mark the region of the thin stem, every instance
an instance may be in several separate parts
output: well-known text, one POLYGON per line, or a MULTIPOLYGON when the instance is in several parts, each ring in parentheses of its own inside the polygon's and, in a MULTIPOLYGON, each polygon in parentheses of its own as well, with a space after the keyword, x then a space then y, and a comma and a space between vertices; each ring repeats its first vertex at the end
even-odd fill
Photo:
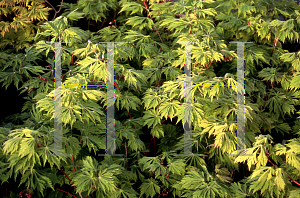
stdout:
POLYGON ((96 52, 95 48, 93 48, 93 50, 95 54, 97 57, 98 60, 99 58, 99 56, 96 52))
MULTIPOLYGON (((267 155, 268 161, 269 162, 277 169, 278 167, 270 160, 268 155, 265 153, 266 157, 267 155)), ((296 184, 299 186, 300 186, 300 183, 299 183, 293 179, 289 176, 288 175, 286 176, 296 184)), ((282 174, 282 171, 281 172, 282 174)))
POLYGON ((147 13, 147 17, 149 17, 149 15, 148 6, 144 0, 142 0, 146 8, 147 13))
POLYGON ((169 114, 166 119, 161 123, 163 124, 167 119, 168 117, 169 119, 170 114, 169 114))
POLYGON ((131 43, 128 44, 132 45, 130 46, 137 47, 135 44, 131 43))
MULTIPOLYGON (((211 59, 211 61, 208 67, 206 68, 209 69, 213 61, 213 59, 211 59)), ((207 64, 206 65, 207 67, 207 64)))
POLYGON ((6 197, 8 197, 8 193, 7 184, 6 185, 7 182, 5 180, 5 185, 6 193, 6 197))
MULTIPOLYGON (((131 119, 132 119, 131 115, 127 109, 128 114, 130 118, 131 119)), ((134 128, 136 128, 134 124, 133 123, 134 128)))
POLYGON ((122 126, 124 126, 127 122, 128 124, 129 120, 125 122, 122 126))
POLYGON ((20 69, 23 65, 23 63, 27 55, 25 55, 20 65, 19 70, 19 74, 20 72, 21 74, 20 69))
MULTIPOLYGON (((74 186, 73 182, 72 182, 63 170, 63 169, 60 168, 60 170, 66 177, 72 185, 76 188, 78 187, 74 186)), ((57 167, 58 167, 58 166, 57 165, 57 167)))
POLYGON ((277 29, 275 26, 275 36, 272 50, 271 54, 271 58, 273 54, 274 48, 276 46, 277 40, 276 36, 277 34, 277 29))
POLYGON ((154 138, 154 158, 155 156, 155 136, 154 138))
POLYGON ((233 176, 235 169, 232 170, 231 178, 233 181, 233 176))
POLYGON ((72 159, 74 171, 75 176, 76 174, 75 166, 74 159, 73 155, 72 154, 72 159))
MULTIPOLYGON (((72 156, 72 160, 74 171, 75 176, 76 174, 75 166, 73 154, 72 156)), ((72 136, 72 127, 71 129, 71 138, 72 136)))
MULTIPOLYGON (((56 12, 59 13, 60 11, 62 6, 60 6, 59 10, 56 12)), ((62 0, 61 5, 63 4, 63 0, 62 0)))
POLYGON ((12 20, 14 20, 11 16, 10 14, 6 15, 12 20))
MULTIPOLYGON (((147 149, 149 149, 150 145, 152 141, 153 137, 152 137, 149 144, 147 149)), ((145 156, 145 153, 144 154, 145 156)))
POLYGON ((269 100, 273 90, 273 85, 270 91, 270 95, 269 93, 268 100, 269 100))
POLYGON ((200 91, 199 89, 199 91, 200 94, 203 98, 203 95, 200 91))
MULTIPOLYGON (((51 5, 53 4, 51 4, 46 0, 44 1, 47 2, 52 8, 55 12, 54 16, 52 20, 53 20, 57 17, 56 16, 60 11, 61 9, 61 5, 60 7, 60 8, 57 12, 56 9, 51 5)), ((61 2, 61 4, 62 6, 63 0, 61 2)))
POLYGON ((207 147, 205 148, 209 147, 209 146, 206 136, 204 136, 207 144, 207 147))
MULTIPOLYGON (((152 137, 149 144, 147 149, 149 149, 151 142, 153 138, 154 137, 152 137)), ((168 117, 169 119, 170 114, 169 114, 166 119, 161 123, 163 124, 167 119, 168 117)), ((154 140, 154 147, 155 145, 155 138, 154 140)), ((154 150, 155 152, 155 147, 154 150)), ((145 156, 145 151, 144 154, 145 156)))
POLYGON ((81 132, 80 143, 82 142, 82 130, 81 132))
POLYGON ((116 82, 114 82, 115 85, 120 92, 118 85, 117 86, 116 82))
POLYGON ((153 24, 154 28, 155 26, 156 32, 157 32, 160 39, 162 43, 164 43, 159 32, 158 31, 157 27, 153 24))
MULTIPOLYGON (((69 178, 64 171, 60 168, 60 170, 66 177, 72 185, 73 186, 76 188, 77 188, 69 178)), ((80 197, 83 198, 81 194, 82 193, 79 193, 80 197)), ((59 169, 58 165, 57 166, 59 169)), ((75 195, 74 197, 76 197, 75 195)), ((73 156, 72 155, 72 157, 73 157, 73 156)), ((74 164, 73 163, 73 165, 74 165, 74 164)), ((75 170, 75 167, 74 168, 75 170)), ((72 196, 73 196, 73 195, 72 194, 72 196)))
MULTIPOLYGON (((74 54, 72 52, 72 62, 71 64, 73 67, 74 63, 73 58, 74 54)), ((72 46, 71 47, 72 49, 72 46)))
MULTIPOLYGON (((105 17, 102 22, 101 28, 102 28, 106 20, 106 19, 105 17)), ((105 16, 106 18, 106 9, 105 11, 105 16)))
POLYGON ((118 12, 114 12, 114 17, 115 25, 117 28, 116 24, 116 20, 115 22, 116 17, 116 13, 118 12))
POLYGON ((75 196, 70 193, 69 193, 58 188, 55 188, 60 191, 68 194, 72 196, 72 197, 79 198, 75 196))
POLYGON ((130 164, 130 166, 136 162, 137 161, 139 160, 136 160, 130 164))
POLYGON ((124 137, 125 141, 125 147, 126 161, 126 168, 128 168, 127 154, 127 148, 126 139, 124 137))

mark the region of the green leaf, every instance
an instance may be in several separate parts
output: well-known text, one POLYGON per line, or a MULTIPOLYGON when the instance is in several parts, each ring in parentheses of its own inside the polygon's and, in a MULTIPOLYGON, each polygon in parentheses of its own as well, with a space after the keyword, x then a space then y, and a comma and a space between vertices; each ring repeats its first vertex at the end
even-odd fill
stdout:
POLYGON ((153 20, 147 17, 143 17, 136 16, 129 18, 129 20, 125 23, 128 24, 133 26, 131 27, 135 27, 138 26, 139 30, 141 30, 145 28, 146 27, 151 30, 153 29, 152 26, 153 24, 154 26, 153 20))
POLYGON ((172 161, 169 165, 168 163, 168 167, 171 173, 179 175, 184 175, 185 171, 185 169, 186 163, 185 165, 184 160, 174 160, 176 161, 172 161))
POLYGON ((140 193, 141 193, 140 195, 146 194, 146 197, 150 197, 149 196, 152 198, 158 193, 160 192, 160 188, 157 181, 152 178, 148 179, 141 184, 140 189, 141 189, 140 193))
MULTIPOLYGON (((75 12, 79 9, 77 8, 71 12, 67 15, 67 18, 71 20, 76 21, 82 18, 84 18, 84 13, 77 12, 75 12)), ((66 24, 67 26, 67 23, 66 24)))
POLYGON ((164 133, 162 125, 158 125, 152 128, 150 133, 151 133, 152 136, 158 138, 158 140, 161 136, 164 137, 164 133))
POLYGON ((131 15, 139 12, 142 14, 143 10, 143 9, 142 5, 136 2, 129 2, 125 4, 124 4, 122 8, 119 12, 120 13, 124 11, 129 12, 131 12, 131 15))
POLYGON ((159 112, 152 109, 150 110, 144 111, 144 114, 143 119, 145 120, 144 124, 145 125, 143 126, 148 125, 148 128, 157 126, 157 125, 161 123, 161 119, 160 116, 161 114, 159 112))

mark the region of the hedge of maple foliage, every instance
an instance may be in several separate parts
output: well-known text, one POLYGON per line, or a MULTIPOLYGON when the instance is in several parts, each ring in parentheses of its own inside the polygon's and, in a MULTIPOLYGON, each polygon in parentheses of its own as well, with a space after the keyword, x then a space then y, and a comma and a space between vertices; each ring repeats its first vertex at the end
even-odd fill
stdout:
POLYGON ((207 0, 203 1, 181 0, 176 2, 149 0, 107 0, 103 1, 81 0, 74 3, 42 1, 2 0, 0 4, 1 22, 0 81, 3 87, 15 86, 19 92, 27 95, 21 112, 5 118, 0 127, 0 163, 1 197, 94 197, 104 198, 139 197, 267 197, 300 197, 300 189, 300 126, 299 115, 300 111, 300 65, 298 49, 289 50, 287 45, 296 44, 299 38, 300 22, 299 5, 294 1, 254 0, 207 0), (62 82, 68 85, 106 83, 106 46, 102 42, 122 42, 115 49, 115 136, 116 152, 124 157, 97 156, 106 152, 106 88, 64 87, 62 100, 63 152, 71 156, 55 156, 53 151, 54 137, 54 89, 55 45, 47 42, 69 42, 62 45, 62 82), (237 60, 236 45, 229 41, 254 41, 245 45, 245 135, 246 153, 254 156, 230 156, 236 149, 236 119, 237 99, 236 80, 237 60), (193 83, 197 85, 223 85, 219 86, 195 86, 192 91, 193 139, 193 156, 179 156, 175 154, 184 154, 184 133, 183 126, 184 104, 184 80, 185 45, 179 42, 194 42, 191 47, 193 83))

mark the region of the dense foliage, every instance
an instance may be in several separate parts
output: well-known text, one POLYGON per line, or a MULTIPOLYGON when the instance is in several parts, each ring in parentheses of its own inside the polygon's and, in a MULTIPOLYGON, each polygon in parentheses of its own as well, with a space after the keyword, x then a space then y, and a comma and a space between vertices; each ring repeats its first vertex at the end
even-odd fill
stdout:
POLYGON ((194 0, 181 0, 177 2, 159 1, 108 0, 104 1, 80 0, 75 3, 62 3, 61 10, 55 10, 54 19, 48 18, 50 8, 55 9, 48 1, 2 0, 0 4, 1 22, 0 81, 5 88, 13 84, 23 93, 27 93, 26 102, 21 113, 7 118, 0 127, 0 165, 1 195, 8 197, 117 197, 225 197, 299 197, 300 161, 300 122, 296 114, 300 114, 300 64, 298 52, 285 50, 284 43, 298 43, 300 29, 299 6, 295 1, 252 0, 194 0), (47 156, 53 154, 54 132, 54 71, 55 45, 47 42, 68 42, 62 45, 62 81, 65 85, 106 83, 107 74, 107 50, 104 42, 125 42, 117 44, 114 52, 115 64, 115 121, 116 153, 125 157, 97 156, 106 152, 106 87, 64 87, 62 91, 63 152, 71 156, 47 156), (184 84, 185 43, 192 42, 192 66, 193 82, 198 85, 236 85, 237 56, 235 44, 228 41, 254 41, 245 45, 245 123, 246 153, 254 156, 230 156, 236 149, 236 128, 237 90, 235 86, 197 86, 192 89, 193 143, 193 153, 201 156, 176 156, 184 153, 183 123, 184 107, 184 84), (88 22, 88 30, 77 27, 88 22), (106 19, 110 26, 103 26, 106 19), (176 13, 185 14, 175 18, 176 13), (98 30, 90 31, 97 26, 98 30), (61 16, 55 16, 61 11, 61 16))

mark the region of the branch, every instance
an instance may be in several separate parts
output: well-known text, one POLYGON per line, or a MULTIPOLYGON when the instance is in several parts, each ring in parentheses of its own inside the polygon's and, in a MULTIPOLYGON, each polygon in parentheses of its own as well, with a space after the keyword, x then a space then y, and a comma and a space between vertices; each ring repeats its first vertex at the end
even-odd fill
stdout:
POLYGON ((72 195, 72 194, 62 190, 58 188, 55 188, 60 191, 68 194, 72 196, 73 197, 78 198, 76 196, 72 195))
POLYGON ((125 141, 125 146, 126 160, 126 168, 128 168, 128 164, 127 153, 127 148, 126 139, 124 137, 125 141))
MULTIPOLYGON (((127 109, 128 114, 130 118, 131 119, 132 119, 131 115, 127 109)), ((134 127, 136 129, 135 125, 133 124, 132 124, 134 127)), ((138 133, 137 132, 137 134, 138 134, 138 133)))
POLYGON ((7 184, 6 185, 7 182, 5 180, 5 185, 6 193, 6 197, 8 197, 7 184))
MULTIPOLYGON (((149 149, 150 145, 152 140, 154 139, 154 146, 155 144, 155 137, 152 137, 149 144, 147 149, 149 149)), ((169 119, 170 114, 169 114, 166 119, 161 123, 163 124, 167 119, 168 117, 169 119)), ((144 154, 145 156, 145 151, 144 154)), ((154 148, 155 150, 155 147, 154 148)))
MULTIPOLYGON (((73 166, 74 170, 74 174, 76 175, 75 164, 73 154, 72 156, 72 160, 73 164, 74 168, 73 166)), ((79 196, 82 198, 83 198, 80 192, 79 191, 79 196)), ((72 136, 72 127, 71 129, 71 138, 72 136)), ((78 90, 78 85, 77 88, 78 90)))
MULTIPOLYGON (((153 135, 152 137, 149 144, 147 149, 149 149, 151 143, 153 139, 153 135)), ((144 154, 145 156, 145 153, 144 154)))
MULTIPOLYGON (((299 183, 293 179, 289 176, 288 175, 286 176, 296 184, 299 186, 300 186, 300 183, 299 183)), ((268 161, 276 168, 278 167, 273 163, 272 162, 268 157, 268 161)), ((282 171, 281 170, 281 172, 282 172, 282 171)))
POLYGON ((276 47, 277 41, 278 39, 276 37, 277 33, 277 29, 275 26, 275 36, 272 50, 271 54, 271 58, 272 57, 274 49, 275 45, 276 47))
MULTIPOLYGON (((72 185, 76 188, 77 188, 69 178, 63 170, 63 169, 60 168, 60 170, 66 177, 72 185)), ((59 168, 58 165, 57 167, 59 168)))
MULTIPOLYGON (((102 22, 101 29, 103 27, 104 23, 106 20, 106 19, 105 17, 102 22)), ((105 16, 106 18, 106 9, 105 11, 105 16)))
MULTIPOLYGON (((267 155, 268 161, 269 162, 277 169, 277 166, 270 160, 268 155, 265 153, 266 157, 267 155)), ((300 186, 300 183, 299 183, 293 179, 289 176, 288 175, 286 176, 296 184, 299 186, 300 186)), ((282 174, 282 171, 281 172, 282 174)))
POLYGON ((26 53, 21 63, 20 64, 19 71, 21 74, 20 69, 23 65, 23 63, 27 55, 26 53))
POLYGON ((154 158, 155 156, 155 136, 154 138, 154 158))
MULTIPOLYGON (((161 42, 163 43, 163 41, 159 32, 158 32, 157 28, 153 23, 154 28, 155 26, 156 32, 157 32, 159 37, 160 37, 161 42)), ((146 4, 144 0, 143 1, 145 6, 147 10, 147 17, 149 18, 148 6, 146 4)))
POLYGON ((55 19, 57 14, 60 12, 63 1, 64 0, 61 1, 61 5, 59 10, 57 12, 56 9, 46 0, 44 1, 47 2, 52 8, 55 12, 54 16, 52 20, 54 20, 55 19))
MULTIPOLYGON (((72 185, 73 186, 76 188, 77 188, 69 178, 63 170, 63 169, 60 168, 60 170, 66 177, 72 185)), ((59 189, 56 189, 61 191, 69 194, 72 195, 72 196, 77 198, 77 197, 67 192, 63 191, 59 189)), ((80 197, 83 198, 80 192, 79 193, 80 197)), ((57 166, 59 169, 58 165, 57 166)), ((74 168, 75 170, 75 167, 74 168)))
POLYGON ((58 11, 56 12, 59 13, 60 12, 63 2, 63 0, 62 0, 61 5, 58 11))
POLYGON ((75 166, 74 159, 73 155, 72 154, 72 159, 74 171, 75 176, 76 174, 75 166))
POLYGON ((117 86, 116 82, 114 82, 115 85, 120 92, 118 85, 117 86))
POLYGON ((167 119, 168 117, 169 119, 170 114, 169 114, 166 119, 161 123, 163 124, 167 119))
POLYGON ((51 5, 53 4, 51 4, 46 0, 44 1, 47 2, 52 8, 56 13, 56 9, 51 5))
POLYGON ((144 0, 142 0, 146 8, 147 13, 147 17, 149 17, 149 15, 148 6, 144 0))
POLYGON ((164 44, 160 34, 157 29, 157 28, 153 23, 154 28, 155 26, 156 31, 158 34, 162 43, 164 44))

